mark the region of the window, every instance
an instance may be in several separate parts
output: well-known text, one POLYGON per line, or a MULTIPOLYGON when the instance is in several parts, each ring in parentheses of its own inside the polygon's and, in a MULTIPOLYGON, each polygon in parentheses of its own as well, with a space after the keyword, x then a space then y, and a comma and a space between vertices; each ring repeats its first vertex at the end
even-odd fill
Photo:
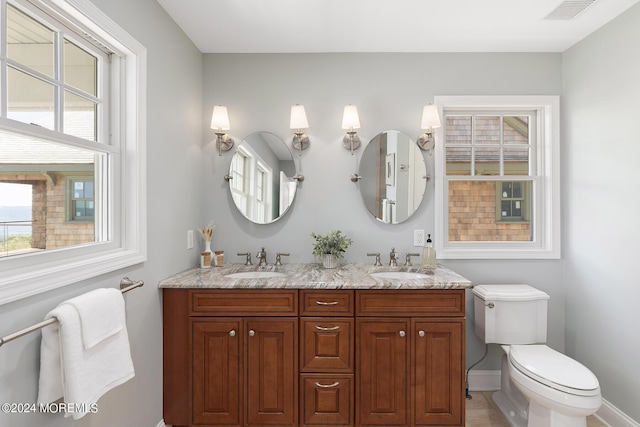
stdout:
POLYGON ((273 219, 271 202, 273 187, 273 173, 271 169, 248 143, 239 146, 231 161, 230 173, 231 181, 231 192, 234 202, 239 210, 244 216, 252 221, 260 223, 271 222, 273 219))
MULTIPOLYGON (((98 275, 144 261, 146 257, 144 175, 145 49, 110 20, 88 0, 0 0, 0 129, 0 184, 29 184, 32 190, 31 227, 21 232, 31 233, 29 250, 7 250, 0 254, 0 304, 98 275)), ((17 204, 10 192, 0 193, 0 208, 17 204)))
POLYGON ((438 142, 436 146, 436 207, 436 234, 436 245, 440 258, 558 258, 560 253, 559 209, 559 176, 558 97, 525 97, 436 97, 444 126, 438 130, 438 142))
POLYGON ((94 182, 85 178, 81 178, 77 179, 69 179, 69 187, 68 191, 69 197, 68 215, 69 221, 74 221, 93 222, 94 220, 95 205, 94 198, 94 182))

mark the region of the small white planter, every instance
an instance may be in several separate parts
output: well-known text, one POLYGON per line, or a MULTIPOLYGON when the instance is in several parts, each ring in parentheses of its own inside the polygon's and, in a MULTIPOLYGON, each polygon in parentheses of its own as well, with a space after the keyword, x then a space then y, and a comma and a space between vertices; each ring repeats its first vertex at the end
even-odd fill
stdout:
POLYGON ((336 268, 338 265, 338 259, 336 255, 330 254, 323 254, 323 267, 329 269, 336 268))

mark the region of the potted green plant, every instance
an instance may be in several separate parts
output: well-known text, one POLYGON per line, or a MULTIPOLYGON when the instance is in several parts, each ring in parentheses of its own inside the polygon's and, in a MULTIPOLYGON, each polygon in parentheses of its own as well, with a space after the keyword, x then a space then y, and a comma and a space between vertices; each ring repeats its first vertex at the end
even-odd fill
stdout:
POLYGON ((323 268, 336 268, 338 259, 343 257, 346 250, 353 241, 345 235, 339 230, 335 230, 323 235, 319 235, 312 232, 311 235, 315 240, 313 247, 313 256, 323 257, 323 268))

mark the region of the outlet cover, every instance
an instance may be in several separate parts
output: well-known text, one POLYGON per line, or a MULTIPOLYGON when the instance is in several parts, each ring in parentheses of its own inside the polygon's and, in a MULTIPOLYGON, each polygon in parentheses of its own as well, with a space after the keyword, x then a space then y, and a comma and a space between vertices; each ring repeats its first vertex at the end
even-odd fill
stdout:
POLYGON ((425 233, 424 229, 415 229, 414 232, 414 240, 413 245, 416 247, 424 247, 425 245, 425 233))
POLYGON ((194 245, 194 234, 193 230, 188 230, 187 233, 187 249, 192 249, 194 245))

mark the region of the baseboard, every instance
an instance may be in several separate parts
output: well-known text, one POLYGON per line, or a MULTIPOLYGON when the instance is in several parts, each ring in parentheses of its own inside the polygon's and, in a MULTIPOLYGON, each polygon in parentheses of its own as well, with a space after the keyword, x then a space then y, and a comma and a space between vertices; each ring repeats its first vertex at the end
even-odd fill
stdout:
MULTIPOLYGON (((501 376, 501 370, 471 370, 468 375, 469 391, 490 391, 499 390, 501 386, 500 380, 501 376)), ((601 407, 594 416, 610 427, 640 427, 640 423, 635 421, 605 399, 603 399, 603 403, 601 407)))
POLYGON ((167 426, 164 422, 164 420, 162 420, 155 426, 158 427, 170 427, 172 426, 167 426))
POLYGON ((640 427, 640 423, 635 421, 609 402, 603 399, 603 403, 601 407, 597 412, 595 416, 608 426, 613 427, 640 427))
POLYGON ((501 370, 471 370, 468 375, 469 391, 492 391, 499 390, 501 387, 500 381, 501 375, 501 370))

